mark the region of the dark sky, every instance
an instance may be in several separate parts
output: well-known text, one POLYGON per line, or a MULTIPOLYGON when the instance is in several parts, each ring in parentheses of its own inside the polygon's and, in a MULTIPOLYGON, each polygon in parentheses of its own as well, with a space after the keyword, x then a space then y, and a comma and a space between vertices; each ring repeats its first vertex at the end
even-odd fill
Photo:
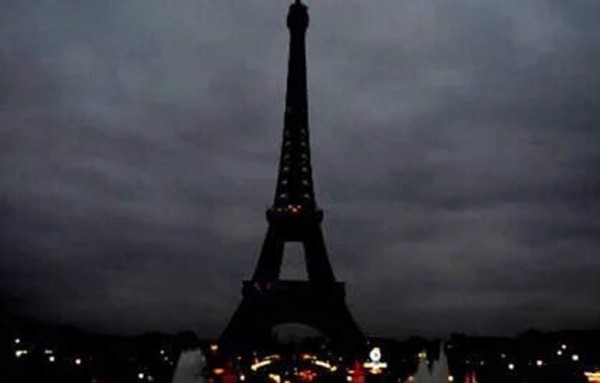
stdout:
MULTIPOLYGON (((326 0, 309 2, 311 17, 308 46, 311 140, 317 197, 326 214, 324 229, 332 263, 339 279, 348 282, 348 304, 365 332, 391 335, 446 334, 452 331, 510 334, 532 327, 550 329, 594 327, 600 322, 600 22, 600 3, 596 0, 379 0, 326 0)), ((282 128, 288 35, 284 22, 289 1, 177 0, 0 0, 0 296, 3 309, 45 320, 76 324, 94 330, 128 333, 193 329, 204 335, 218 335, 241 298, 241 280, 251 276, 266 229, 264 211, 272 200, 282 128)), ((286 277, 303 276, 299 248, 292 248, 284 268, 286 277)))

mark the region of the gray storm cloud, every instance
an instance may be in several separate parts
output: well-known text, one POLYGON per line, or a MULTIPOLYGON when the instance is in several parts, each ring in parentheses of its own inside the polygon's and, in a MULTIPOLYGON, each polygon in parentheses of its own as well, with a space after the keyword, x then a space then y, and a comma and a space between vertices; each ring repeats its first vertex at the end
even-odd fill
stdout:
MULTIPOLYGON (((311 136, 318 201, 325 210, 325 234, 336 275, 349 284, 349 304, 366 332, 399 335, 412 333, 443 334, 456 330, 486 333, 511 333, 531 327, 546 329, 596 326, 599 320, 600 223, 600 150, 599 4, 592 1, 515 0, 499 2, 479 0, 337 1, 310 2, 311 24, 308 34, 308 57, 311 136)), ((0 22, 0 295, 3 307, 10 312, 116 332, 193 329, 204 335, 217 335, 240 299, 240 281, 251 275, 266 227, 264 211, 273 196, 282 124, 287 55, 286 2, 257 1, 126 0, 117 2, 3 1, 0 22)), ((301 261, 291 259, 288 272, 301 275, 301 261)))

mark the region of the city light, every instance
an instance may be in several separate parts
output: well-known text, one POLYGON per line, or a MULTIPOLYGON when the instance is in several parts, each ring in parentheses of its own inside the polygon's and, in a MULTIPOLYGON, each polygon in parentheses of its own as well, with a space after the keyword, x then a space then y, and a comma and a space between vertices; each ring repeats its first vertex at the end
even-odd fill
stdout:
POLYGON ((218 351, 218 346, 217 344, 213 344, 210 346, 210 350, 213 352, 214 352, 218 351))
POLYGON ((16 338, 15 340, 14 338, 14 343, 17 344, 18 344, 22 341, 18 338, 16 338))
POLYGON ((369 355, 372 361, 378 362, 381 358, 381 351, 379 347, 375 347, 370 351, 369 355))
POLYGON ((309 382, 313 381, 316 376, 316 373, 310 370, 301 370, 303 371, 299 371, 297 374, 300 378, 303 381, 307 381, 309 382))
POLYGON ((313 363, 318 366, 323 367, 330 370, 330 371, 334 371, 337 370, 337 367, 333 366, 327 362, 319 360, 315 360, 313 363))
MULTIPOLYGON (((260 375, 265 383, 313 383, 325 379, 336 371, 340 372, 339 379, 345 379, 350 383, 365 382, 368 374, 376 375, 385 373, 390 361, 384 348, 371 346, 368 356, 350 367, 338 362, 339 356, 327 350, 321 354, 303 351, 294 355, 294 361, 302 361, 303 364, 288 370, 280 369, 278 361, 287 360, 284 355, 272 353, 265 356, 254 352, 255 357, 249 360, 243 359, 248 364, 241 363, 232 367, 234 379, 241 383, 245 383, 260 375), (264 369, 256 375, 254 373, 267 365, 276 366, 264 369)), ((574 369, 580 378, 589 383, 600 383, 600 371, 586 364, 592 360, 587 353, 579 354, 576 344, 560 344, 549 349, 551 355, 563 356, 567 359, 546 356, 543 354, 523 355, 521 360, 511 353, 506 354, 495 351, 495 355, 506 360, 488 359, 483 355, 465 356, 459 359, 464 365, 468 361, 474 366, 491 366, 495 369, 500 363, 500 368, 506 366, 505 374, 510 377, 530 373, 535 369, 540 373, 545 370, 551 373, 560 360, 573 362, 567 365, 561 364, 561 368, 574 369), (584 372, 582 361, 589 370, 584 372), (519 362, 519 370, 515 369, 519 362)), ((65 351, 50 344, 37 345, 32 341, 19 339, 21 347, 13 346, 12 352, 16 358, 24 359, 17 364, 34 361, 39 362, 48 369, 54 369, 66 362, 76 369, 84 371, 82 366, 85 359, 88 368, 93 368, 95 360, 85 354, 62 356, 65 351)), ((158 378, 149 375, 148 366, 138 365, 138 374, 130 370, 134 378, 141 382, 153 382, 158 378)), ((229 370, 222 367, 207 369, 215 379, 213 383, 223 383, 220 379, 227 378, 229 370)), ((159 351, 160 356, 154 354, 159 364, 169 361, 167 350, 156 347, 153 352, 159 351)), ((446 369, 446 374, 439 382, 446 381, 450 383, 462 382, 462 377, 451 375, 446 369)), ((418 376, 407 376, 399 377, 397 382, 412 383, 418 381, 418 376)), ((475 382, 473 373, 466 373, 465 382, 475 382)), ((406 360, 415 361, 415 352, 406 355, 406 360)), ((427 358, 426 352, 422 351, 417 354, 419 358, 427 358)), ((208 350, 216 350, 218 345, 210 345, 208 350)), ((239 361, 243 360, 241 356, 234 356, 239 361)), ((12 339, 12 343, 16 343, 16 339, 12 339)))
POLYGON ((268 365, 272 363, 272 361, 270 360, 264 360, 259 362, 258 362, 250 366, 251 370, 256 371, 260 368, 261 368, 268 365))
POLYGON ((600 372, 584 372, 585 377, 586 376, 589 383, 600 383, 600 372))
POLYGON ((381 362, 381 351, 379 347, 375 347, 370 351, 369 355, 370 361, 363 363, 363 366, 370 369, 370 373, 374 374, 378 374, 382 372, 382 369, 387 368, 387 362, 381 362))

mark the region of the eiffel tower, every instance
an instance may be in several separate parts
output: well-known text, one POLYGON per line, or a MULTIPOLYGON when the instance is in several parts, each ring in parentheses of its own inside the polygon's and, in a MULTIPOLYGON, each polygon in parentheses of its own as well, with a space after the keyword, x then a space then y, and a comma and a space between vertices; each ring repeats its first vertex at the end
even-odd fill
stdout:
POLYGON ((255 271, 251 280, 243 282, 243 299, 220 338, 219 344, 223 350, 247 351, 265 344, 269 341, 273 327, 286 323, 301 323, 317 329, 330 339, 332 346, 350 353, 363 348, 364 338, 345 304, 345 284, 336 280, 327 253, 321 228, 323 213, 317 206, 313 187, 309 141, 305 37, 309 22, 307 7, 297 0, 289 8, 287 23, 290 35, 287 87, 283 136, 275 198, 273 205, 265 212, 269 226, 255 271), (285 242, 302 242, 304 249, 308 281, 279 280, 285 242))

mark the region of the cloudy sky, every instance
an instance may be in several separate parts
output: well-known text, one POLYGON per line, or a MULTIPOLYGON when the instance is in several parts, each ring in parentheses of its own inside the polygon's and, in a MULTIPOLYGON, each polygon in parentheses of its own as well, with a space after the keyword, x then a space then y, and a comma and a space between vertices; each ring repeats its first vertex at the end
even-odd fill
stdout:
MULTIPOLYGON (((595 0, 376 0, 326 0, 309 2, 308 58, 312 145, 317 198, 325 211, 324 232, 337 278, 348 282, 348 304, 365 333, 389 335, 471 333, 513 334, 526 329, 590 328, 600 323, 600 174, 600 3, 595 0)), ((197 330, 200 335, 217 336, 240 300, 241 280, 251 276, 266 229, 264 211, 272 201, 282 125, 288 37, 284 21, 289 1, 259 0, 122 0, 116 1, 0 0, 0 309, 48 321, 75 324, 92 330, 133 333, 149 330, 197 330)), ((302 253, 290 245, 283 277, 304 277, 302 253)))

